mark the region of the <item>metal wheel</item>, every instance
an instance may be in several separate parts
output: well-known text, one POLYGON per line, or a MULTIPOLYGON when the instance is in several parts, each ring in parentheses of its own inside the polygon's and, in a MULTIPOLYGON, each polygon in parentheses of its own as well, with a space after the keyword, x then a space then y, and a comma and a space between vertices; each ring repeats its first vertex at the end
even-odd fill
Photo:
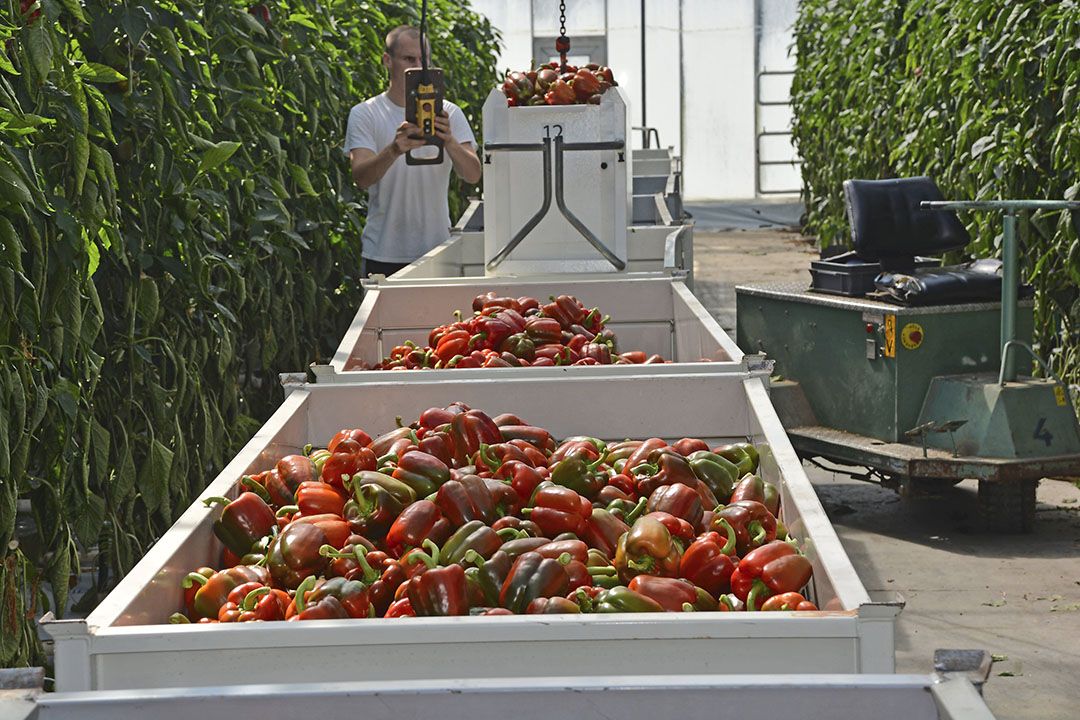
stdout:
POLYGON ((994 482, 980 480, 977 501, 980 522, 985 530, 1006 533, 1029 533, 1034 529, 1037 480, 1029 480, 994 482))

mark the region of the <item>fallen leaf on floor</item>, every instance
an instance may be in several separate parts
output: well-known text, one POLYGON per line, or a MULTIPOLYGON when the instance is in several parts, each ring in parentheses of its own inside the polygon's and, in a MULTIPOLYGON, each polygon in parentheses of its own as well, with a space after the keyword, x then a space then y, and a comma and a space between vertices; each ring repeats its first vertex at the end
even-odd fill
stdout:
POLYGON ((992 662, 1001 662, 1006 661, 1009 659, 1007 654, 992 654, 991 657, 992 662))
POLYGON ((1006 605, 1006 601, 1003 599, 994 601, 981 603, 982 606, 996 607, 1000 607, 1006 605))
POLYGON ((1005 671, 997 674, 1000 677, 1015 677, 1018 675, 1014 673, 1009 671, 1005 671))

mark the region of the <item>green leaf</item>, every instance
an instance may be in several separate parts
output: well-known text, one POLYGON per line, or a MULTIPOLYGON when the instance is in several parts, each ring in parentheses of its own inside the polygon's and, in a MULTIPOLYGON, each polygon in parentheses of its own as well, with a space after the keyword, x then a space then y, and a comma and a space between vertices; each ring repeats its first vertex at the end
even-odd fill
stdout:
POLYGON ((83 23, 87 22, 86 17, 78 0, 61 0, 64 8, 78 20, 83 23))
POLYGON ((82 194, 83 186, 85 179, 90 156, 90 145, 88 135, 84 132, 75 132, 72 141, 73 150, 74 156, 72 160, 75 173, 75 193, 77 196, 82 194))
MULTIPOLYGON (((114 83, 123 81, 128 78, 115 69, 107 65, 91 62, 86 62, 79 66, 76 72, 77 75, 91 82, 104 83, 114 83)), ((76 2, 76 0, 66 0, 66 2, 76 2)))
POLYGON ((97 543, 107 512, 107 507, 103 498, 92 492, 87 497, 86 502, 81 505, 75 518, 74 527, 76 536, 81 543, 86 546, 91 546, 97 543))
POLYGON ((5 44, 0 44, 0 70, 14 76, 19 76, 20 74, 11 62, 7 55, 5 44))
POLYGON ((151 443, 148 456, 144 462, 138 478, 138 485, 145 504, 149 510, 164 510, 168 503, 168 486, 173 456, 172 451, 155 438, 151 443))
POLYGON ((293 13, 289 15, 288 20, 291 22, 316 31, 321 30, 311 19, 311 15, 300 13, 293 13))
POLYGON ((203 174, 215 169, 224 163, 241 147, 241 143, 233 141, 222 141, 215 144, 203 153, 198 168, 198 173, 203 174))
POLYGON ((4 159, 0 158, 0 204, 14 203, 19 204, 31 202, 32 198, 30 191, 16 172, 4 159))
POLYGON ((45 22, 38 22, 29 28, 26 34, 25 46, 30 60, 30 65, 38 84, 42 84, 47 77, 52 67, 54 50, 47 31, 45 22))
POLYGON ((305 195, 316 196, 317 194, 306 171, 302 167, 290 162, 289 167, 290 174, 293 180, 305 195))

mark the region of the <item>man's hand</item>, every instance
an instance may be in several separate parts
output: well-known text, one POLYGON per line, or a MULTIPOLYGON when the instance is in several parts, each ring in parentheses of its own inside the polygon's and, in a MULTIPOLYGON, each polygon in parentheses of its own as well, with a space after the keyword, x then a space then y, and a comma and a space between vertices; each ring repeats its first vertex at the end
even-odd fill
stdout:
POLYGON ((444 146, 448 151, 452 147, 460 144, 450 131, 450 123, 445 110, 435 117, 435 134, 439 139, 443 141, 444 146))
MULTIPOLYGON (((421 130, 417 125, 407 122, 403 122, 397 129, 392 145, 394 150, 397 155, 402 155, 425 145, 425 141, 424 136, 421 130)), ((436 121, 436 128, 438 131, 438 118, 436 121)))
POLYGON ((482 167, 475 151, 470 143, 464 145, 457 140, 451 132, 448 115, 444 109, 435 119, 435 135, 443 142, 445 151, 449 155, 456 173, 466 182, 472 184, 478 183, 482 176, 482 167))

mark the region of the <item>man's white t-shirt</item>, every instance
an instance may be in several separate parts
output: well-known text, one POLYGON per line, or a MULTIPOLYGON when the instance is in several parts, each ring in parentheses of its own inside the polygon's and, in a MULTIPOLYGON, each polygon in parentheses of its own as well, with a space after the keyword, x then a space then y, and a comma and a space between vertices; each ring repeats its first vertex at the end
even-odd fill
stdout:
MULTIPOLYGON (((398 157, 380 180, 368 188, 368 215, 362 238, 362 256, 370 260, 393 263, 410 263, 449 238, 448 186, 452 163, 444 150, 443 163, 435 165, 407 165, 405 156, 398 157)), ((393 141, 398 127, 405 121, 405 109, 395 104, 384 93, 353 106, 349 114, 344 150, 346 156, 354 148, 365 148, 377 153, 393 141)), ((461 143, 476 143, 464 113, 454 104, 444 100, 443 107, 448 116, 452 134, 461 143)), ((436 153, 436 148, 426 147, 413 152, 421 157, 424 152, 436 153)))

